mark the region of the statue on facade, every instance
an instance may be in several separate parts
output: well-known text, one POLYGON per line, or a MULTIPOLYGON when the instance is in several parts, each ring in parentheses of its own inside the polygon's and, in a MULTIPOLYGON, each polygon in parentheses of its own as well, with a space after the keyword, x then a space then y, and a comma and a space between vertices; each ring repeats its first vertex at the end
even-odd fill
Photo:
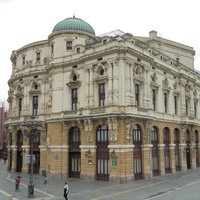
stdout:
POLYGON ((85 119, 84 122, 85 130, 86 132, 87 142, 92 142, 92 137, 93 125, 92 120, 88 119, 85 119))

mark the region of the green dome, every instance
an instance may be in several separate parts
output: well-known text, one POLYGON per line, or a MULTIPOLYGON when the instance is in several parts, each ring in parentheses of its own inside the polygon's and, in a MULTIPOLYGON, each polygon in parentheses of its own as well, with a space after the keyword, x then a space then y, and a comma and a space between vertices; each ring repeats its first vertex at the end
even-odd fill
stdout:
POLYGON ((94 29, 86 22, 83 20, 82 19, 73 17, 74 18, 67 18, 61 21, 54 26, 56 27, 54 27, 52 32, 54 32, 64 30, 72 30, 83 31, 89 33, 93 35, 95 35, 94 29))

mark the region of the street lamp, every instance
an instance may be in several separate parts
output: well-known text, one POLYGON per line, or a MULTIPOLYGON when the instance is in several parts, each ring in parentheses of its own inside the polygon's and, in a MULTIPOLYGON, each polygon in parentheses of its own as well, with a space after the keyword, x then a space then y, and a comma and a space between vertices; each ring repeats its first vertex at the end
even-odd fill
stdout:
POLYGON ((33 175, 33 142, 34 138, 38 137, 40 134, 40 133, 42 126, 41 122, 37 121, 34 122, 35 116, 31 116, 32 122, 24 122, 24 125, 23 123, 22 127, 24 134, 24 136, 29 137, 30 139, 31 157, 30 155, 30 181, 28 187, 28 193, 27 197, 31 197, 30 198, 34 197, 34 192, 33 175))

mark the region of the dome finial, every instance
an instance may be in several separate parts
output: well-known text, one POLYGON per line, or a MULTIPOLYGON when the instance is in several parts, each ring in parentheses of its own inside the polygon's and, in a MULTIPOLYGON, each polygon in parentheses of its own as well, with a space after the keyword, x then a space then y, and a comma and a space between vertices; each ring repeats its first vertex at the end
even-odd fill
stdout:
POLYGON ((75 10, 74 13, 73 18, 75 18, 75 10))

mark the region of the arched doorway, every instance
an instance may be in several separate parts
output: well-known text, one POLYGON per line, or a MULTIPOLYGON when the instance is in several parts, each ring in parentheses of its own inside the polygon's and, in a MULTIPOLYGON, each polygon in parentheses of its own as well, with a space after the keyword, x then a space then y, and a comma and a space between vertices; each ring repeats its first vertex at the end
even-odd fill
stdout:
POLYGON ((23 155, 22 147, 23 143, 23 135, 21 130, 20 129, 17 133, 17 159, 16 168, 16 172, 22 172, 23 155))
POLYGON ((176 127, 174 130, 174 140, 175 148, 174 146, 175 158, 175 167, 176 171, 181 171, 180 158, 179 148, 180 140, 180 136, 179 131, 176 127))
POLYGON ((151 129, 151 144, 153 145, 152 148, 152 170, 153 176, 158 176, 159 174, 158 155, 158 130, 154 125, 151 129))
POLYGON ((97 150, 97 165, 96 163, 97 171, 97 180, 100 180, 109 181, 110 168, 109 159, 109 151, 108 147, 109 143, 109 134, 108 127, 104 125, 100 125, 97 130, 96 136, 97 150))
POLYGON ((141 134, 141 130, 139 126, 137 125, 136 124, 133 130, 133 143, 135 147, 134 148, 133 156, 134 160, 134 172, 135 180, 142 179, 142 149, 141 147, 142 143, 141 134))
POLYGON ((190 158, 190 133, 188 129, 186 131, 186 159, 187 169, 190 169, 191 168, 190 165, 191 164, 190 161, 191 163, 190 158))
POLYGON ((163 130, 163 137, 164 149, 164 153, 165 169, 165 174, 170 173, 171 173, 170 162, 170 158, 169 143, 170 142, 169 135, 169 129, 165 127, 163 130))
POLYGON ((35 157, 34 163, 33 166, 33 173, 35 174, 39 174, 40 166, 40 147, 39 149, 40 143, 40 135, 36 135, 38 136, 34 137, 33 142, 33 154, 35 157))
POLYGON ((79 128, 75 126, 76 127, 72 127, 69 132, 69 177, 78 178, 80 178, 81 166, 80 148, 81 147, 79 147, 81 143, 80 136, 80 132, 79 128))
POLYGON ((197 130, 195 130, 195 146, 196 160, 196 167, 200 167, 199 159, 198 150, 199 138, 199 134, 197 130))

